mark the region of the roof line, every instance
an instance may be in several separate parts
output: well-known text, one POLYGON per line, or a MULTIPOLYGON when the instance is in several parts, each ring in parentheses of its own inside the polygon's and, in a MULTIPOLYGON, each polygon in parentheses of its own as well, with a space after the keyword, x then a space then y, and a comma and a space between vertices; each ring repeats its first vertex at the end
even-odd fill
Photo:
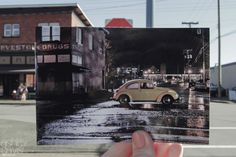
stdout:
POLYGON ((82 9, 77 2, 77 6, 80 10, 83 15, 90 24, 93 28, 94 27, 93 23, 92 23, 82 9))
POLYGON ((55 4, 28 4, 12 5, 0 5, 0 8, 3 9, 18 8, 33 8, 48 7, 76 7, 79 5, 76 3, 59 3, 55 4))
MULTIPOLYGON (((223 67, 231 66, 232 65, 236 65, 236 62, 232 62, 228 63, 221 65, 223 67)), ((218 67, 218 65, 214 65, 216 66, 209 67, 212 69, 216 67, 218 67)))
POLYGON ((52 7, 50 8, 57 7, 74 7, 78 9, 82 14, 80 16, 82 15, 84 19, 84 22, 89 24, 84 24, 86 25, 94 27, 92 26, 94 26, 87 16, 86 15, 82 9, 79 5, 78 3, 57 3, 55 4, 26 4, 22 5, 24 4, 16 5, 0 5, 0 9, 12 9, 10 8, 15 9, 20 8, 24 9, 25 7, 25 9, 30 8, 48 8, 52 7))

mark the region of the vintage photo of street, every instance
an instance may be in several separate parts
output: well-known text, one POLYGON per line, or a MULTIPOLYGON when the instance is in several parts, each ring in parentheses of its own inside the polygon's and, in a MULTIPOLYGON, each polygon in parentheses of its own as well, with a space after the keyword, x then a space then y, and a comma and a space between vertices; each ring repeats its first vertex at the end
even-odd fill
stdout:
POLYGON ((105 144, 130 139, 133 132, 137 130, 144 130, 150 133, 155 141, 187 143, 188 144, 209 144, 209 89, 210 85, 209 68, 209 28, 131 28, 103 28, 81 27, 55 27, 43 26, 36 29, 36 65, 37 89, 36 93, 37 107, 37 143, 41 145, 82 144, 105 144))

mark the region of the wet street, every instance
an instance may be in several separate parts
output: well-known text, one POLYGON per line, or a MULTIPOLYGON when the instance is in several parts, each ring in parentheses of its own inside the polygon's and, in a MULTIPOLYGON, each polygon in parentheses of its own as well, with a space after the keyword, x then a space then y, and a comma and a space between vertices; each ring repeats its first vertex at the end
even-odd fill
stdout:
POLYGON ((207 144, 209 139, 209 95, 205 92, 199 92, 186 89, 188 90, 178 90, 183 100, 182 103, 173 104, 172 106, 168 107, 161 104, 140 104, 134 108, 122 107, 117 101, 109 101, 98 103, 94 105, 90 105, 86 108, 84 104, 77 104, 73 105, 74 113, 54 119, 52 115, 44 115, 44 118, 53 120, 43 124, 39 130, 38 143, 41 144, 87 144, 94 144, 109 143, 114 141, 118 141, 130 138, 132 133, 136 130, 142 129, 152 133, 153 137, 156 141, 173 141, 185 143, 192 143, 207 144))

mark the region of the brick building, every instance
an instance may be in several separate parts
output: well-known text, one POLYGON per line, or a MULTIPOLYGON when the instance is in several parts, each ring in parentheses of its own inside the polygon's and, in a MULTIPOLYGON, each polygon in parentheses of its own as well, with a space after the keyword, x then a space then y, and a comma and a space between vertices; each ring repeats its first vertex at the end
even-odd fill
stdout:
POLYGON ((77 4, 48 4, 46 5, 20 5, 0 6, 0 97, 9 97, 14 89, 18 89, 17 88, 21 82, 27 85, 28 89, 35 87, 35 65, 34 44, 36 40, 35 37, 35 29, 37 26, 46 28, 44 39, 45 41, 49 41, 60 40, 60 27, 82 27, 93 26, 89 20, 77 4))
POLYGON ((36 60, 37 66, 36 70, 37 74, 37 100, 67 100, 78 99, 83 100, 87 94, 91 94, 96 91, 104 89, 105 83, 105 38, 106 32, 103 28, 81 27, 60 27, 60 33, 61 39, 54 37, 57 39, 54 41, 44 41, 45 37, 44 37, 47 27, 37 27, 37 31, 36 35, 37 39, 36 60))

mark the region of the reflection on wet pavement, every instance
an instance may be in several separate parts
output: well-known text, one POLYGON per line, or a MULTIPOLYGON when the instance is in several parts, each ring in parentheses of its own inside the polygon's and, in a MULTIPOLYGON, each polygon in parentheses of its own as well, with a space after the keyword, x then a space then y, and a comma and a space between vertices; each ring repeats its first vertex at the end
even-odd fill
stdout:
MULTIPOLYGON (((137 106, 139 107, 134 109, 121 107, 117 101, 107 101, 93 105, 87 108, 81 107, 85 105, 77 104, 74 105, 75 112, 71 115, 67 115, 62 118, 51 121, 42 125, 43 126, 40 130, 40 138, 38 142, 40 144, 57 144, 102 143, 109 143, 113 141, 118 141, 130 138, 132 133, 136 130, 142 129, 152 133, 154 139, 158 141, 172 141, 186 143, 196 143, 207 144, 209 136, 209 106, 207 94, 204 95, 195 91, 189 91, 189 94, 184 96, 188 103, 179 104, 175 104, 171 107, 167 107, 160 104, 141 104, 137 106)), ((50 114, 45 118, 51 119, 50 114)))

